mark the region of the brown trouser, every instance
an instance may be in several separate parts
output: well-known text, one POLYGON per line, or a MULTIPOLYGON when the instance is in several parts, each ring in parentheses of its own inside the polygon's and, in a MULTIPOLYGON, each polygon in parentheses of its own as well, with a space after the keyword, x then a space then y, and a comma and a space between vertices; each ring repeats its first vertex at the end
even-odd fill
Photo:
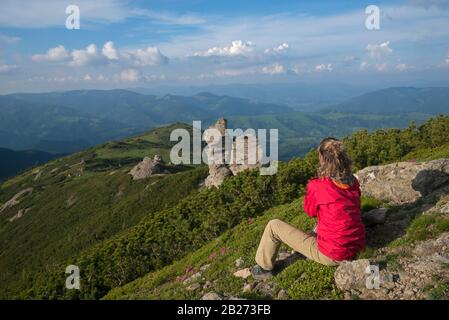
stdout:
POLYGON ((318 249, 316 237, 306 233, 278 219, 275 219, 268 222, 258 248, 255 259, 258 265, 267 270, 273 270, 274 265, 281 243, 285 243, 290 247, 308 258, 324 265, 333 266, 338 265, 338 262, 322 254, 318 249))

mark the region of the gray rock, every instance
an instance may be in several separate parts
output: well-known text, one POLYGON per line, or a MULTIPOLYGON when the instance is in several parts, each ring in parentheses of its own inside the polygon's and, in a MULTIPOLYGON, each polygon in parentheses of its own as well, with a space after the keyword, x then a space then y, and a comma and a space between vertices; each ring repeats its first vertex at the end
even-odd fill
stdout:
POLYGON ((210 292, 203 295, 204 296, 200 299, 203 300, 223 300, 223 297, 218 294, 214 292, 210 292))
POLYGON ((235 261, 235 266, 236 268, 240 268, 244 266, 244 261, 241 257, 239 258, 235 261))
POLYGON ((201 279, 201 274, 202 273, 198 272, 194 274, 185 280, 183 282, 184 285, 188 285, 192 283, 201 279))
POLYGON ((281 300, 287 300, 289 297, 286 290, 282 289, 278 292, 276 299, 281 300))
POLYGON ((367 268, 370 264, 370 261, 367 259, 362 259, 358 260, 350 261, 345 261, 341 262, 334 273, 334 277, 336 285, 340 290, 347 290, 345 291, 354 290, 362 290, 366 288, 366 280, 368 275, 365 273, 367 268))
POLYGON ((156 174, 162 172, 163 167, 162 163, 162 159, 159 155, 155 155, 153 159, 146 157, 138 164, 133 168, 131 170, 129 173, 133 178, 133 180, 137 180, 144 179, 149 177, 153 174, 156 174))
POLYGON ((248 293, 252 291, 254 287, 254 283, 247 283, 249 284, 245 284, 242 290, 243 293, 248 293))
POLYGON ((373 166, 365 168, 357 172, 356 175, 360 183, 363 194, 369 196, 398 205, 408 203, 412 203, 420 198, 425 196, 444 185, 449 183, 449 158, 419 163, 415 162, 402 162, 380 166, 373 166))
POLYGON ((7 209, 8 209, 18 204, 19 204, 23 197, 24 197, 32 193, 33 192, 33 188, 28 188, 19 192, 15 195, 9 200, 3 204, 3 205, 0 209, 0 213, 7 209))
POLYGON ((200 285, 199 283, 196 283, 192 284, 186 288, 189 291, 194 291, 198 289, 199 287, 200 289, 200 285))

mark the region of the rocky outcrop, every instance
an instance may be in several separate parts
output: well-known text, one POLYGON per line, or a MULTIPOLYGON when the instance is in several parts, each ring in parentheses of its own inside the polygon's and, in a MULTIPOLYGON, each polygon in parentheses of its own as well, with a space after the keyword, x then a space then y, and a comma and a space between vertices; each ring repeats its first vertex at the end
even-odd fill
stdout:
POLYGON ((161 173, 163 170, 163 163, 162 159, 159 155, 155 155, 153 159, 149 158, 151 157, 146 157, 129 172, 130 176, 131 174, 134 180, 146 179, 147 178, 154 174, 161 173))
POLYGON ((229 137, 227 130, 227 119, 220 119, 208 129, 216 129, 220 136, 218 140, 212 133, 206 131, 204 138, 207 145, 207 154, 209 169, 209 175, 205 181, 205 187, 219 187, 227 177, 235 175, 244 170, 257 168, 261 166, 261 161, 262 151, 255 135, 242 135, 235 137, 229 137), (228 142, 229 146, 225 144, 228 142))
POLYGON ((7 209, 12 207, 20 203, 21 199, 27 195, 32 193, 33 189, 34 188, 28 188, 21 191, 15 195, 9 200, 5 203, 3 205, 0 209, 0 213, 7 209))
POLYGON ((442 279, 449 279, 449 269, 446 267, 449 262, 449 254, 447 250, 449 246, 449 233, 445 232, 435 239, 431 239, 419 242, 414 245, 405 245, 393 248, 384 248, 379 251, 378 256, 371 259, 371 262, 366 259, 351 261, 346 261, 340 264, 334 274, 336 286, 343 291, 346 299, 358 298, 367 299, 423 299, 427 298, 427 290, 435 286, 434 281, 435 277, 442 279), (370 275, 367 271, 368 265, 378 267, 378 274, 374 274, 370 277, 376 277, 379 286, 367 286, 367 280, 370 275), (390 257, 390 262, 385 263, 385 257, 390 257))
POLYGON ((363 194, 389 203, 398 205, 408 203, 412 203, 436 190, 444 185, 449 184, 449 159, 441 159, 437 160, 424 162, 402 162, 381 166, 374 166, 368 167, 357 172, 356 175, 360 183, 363 194))

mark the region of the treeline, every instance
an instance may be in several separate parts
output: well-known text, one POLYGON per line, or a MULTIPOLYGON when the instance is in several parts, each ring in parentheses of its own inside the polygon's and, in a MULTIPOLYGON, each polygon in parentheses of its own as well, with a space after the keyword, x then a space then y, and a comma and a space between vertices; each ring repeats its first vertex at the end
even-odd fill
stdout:
POLYGON ((412 122, 406 129, 380 129, 370 133, 366 130, 359 131, 344 139, 345 145, 354 162, 355 169, 360 169, 368 166, 388 163, 401 160, 406 156, 413 152, 421 150, 427 150, 439 147, 449 143, 449 116, 441 116, 431 119, 419 126, 412 122))

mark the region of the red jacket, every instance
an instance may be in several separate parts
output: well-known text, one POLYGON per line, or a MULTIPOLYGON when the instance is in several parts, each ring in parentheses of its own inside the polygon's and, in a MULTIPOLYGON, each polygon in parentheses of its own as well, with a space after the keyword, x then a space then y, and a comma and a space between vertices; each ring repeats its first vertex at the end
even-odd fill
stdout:
POLYGON ((334 260, 340 261, 353 258, 359 251, 365 247, 365 229, 361 219, 360 189, 359 184, 355 177, 351 185, 347 185, 339 183, 330 178, 315 178, 308 182, 306 194, 304 201, 304 210, 309 216, 318 218, 317 235, 318 248, 321 253, 334 260))

